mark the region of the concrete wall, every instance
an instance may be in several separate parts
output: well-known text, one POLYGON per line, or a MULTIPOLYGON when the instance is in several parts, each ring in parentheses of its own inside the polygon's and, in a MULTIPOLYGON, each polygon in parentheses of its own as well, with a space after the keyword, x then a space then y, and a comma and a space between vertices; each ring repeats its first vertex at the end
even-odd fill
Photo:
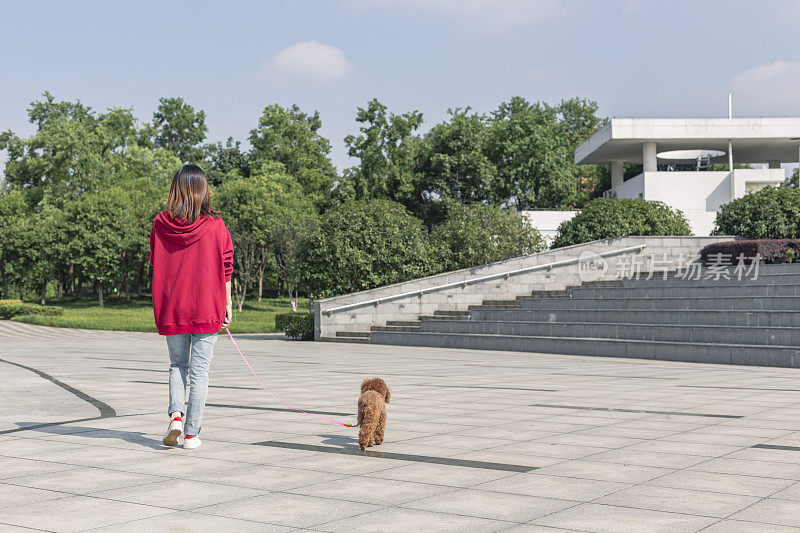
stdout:
MULTIPOLYGON (((469 306, 479 304, 488 299, 510 299, 529 294, 534 290, 555 290, 582 284, 578 263, 525 273, 496 278, 482 282, 470 283, 470 279, 546 263, 582 257, 596 253, 614 252, 619 249, 642 244, 647 246, 637 255, 643 271, 647 270, 648 257, 654 257, 660 261, 666 260, 677 266, 679 259, 684 264, 697 254, 702 247, 708 244, 732 239, 732 237, 646 237, 635 236, 592 242, 553 250, 533 255, 437 275, 351 294, 315 301, 315 339, 334 336, 337 331, 368 331, 372 325, 383 325, 389 320, 415 320, 420 315, 428 315, 437 310, 467 310, 469 306), (450 283, 464 281, 463 285, 416 295, 398 296, 406 293, 450 283), (328 310, 341 306, 392 296, 396 297, 379 303, 362 305, 344 310, 329 312, 328 310)), ((607 269, 595 279, 616 279, 620 270, 631 262, 630 252, 603 258, 607 269)))
POLYGON ((538 210, 534 211, 524 211, 520 213, 527 219, 533 228, 537 229, 549 246, 558 234, 558 227, 563 221, 570 220, 579 211, 575 210, 538 210))
POLYGON ((784 171, 780 169, 736 169, 732 172, 722 171, 683 172, 679 171, 646 172, 628 180, 613 190, 618 198, 629 198, 661 201, 685 214, 694 235, 707 236, 713 231, 717 211, 722 205, 751 191, 767 185, 778 185, 784 180, 784 171))

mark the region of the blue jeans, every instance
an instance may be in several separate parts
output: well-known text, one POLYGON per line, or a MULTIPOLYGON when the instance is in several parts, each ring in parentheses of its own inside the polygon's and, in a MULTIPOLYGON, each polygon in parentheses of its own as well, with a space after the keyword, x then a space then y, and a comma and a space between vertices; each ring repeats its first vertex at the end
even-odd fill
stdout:
POLYGON ((167 335, 166 340, 171 363, 169 375, 170 403, 168 413, 179 412, 184 413, 185 393, 188 375, 190 383, 190 390, 184 423, 184 434, 189 435, 198 435, 201 429, 202 417, 208 390, 208 373, 217 336, 216 332, 209 334, 189 334, 167 335))

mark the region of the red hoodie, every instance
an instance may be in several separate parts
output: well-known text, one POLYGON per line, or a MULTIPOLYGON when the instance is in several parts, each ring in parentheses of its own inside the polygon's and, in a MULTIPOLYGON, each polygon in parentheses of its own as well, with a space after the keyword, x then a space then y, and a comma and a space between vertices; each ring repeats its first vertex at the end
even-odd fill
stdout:
POLYGON ((216 333, 220 331, 226 308, 226 292, 225 283, 231 280, 233 260, 233 249, 231 237, 222 219, 201 217, 192 224, 186 224, 172 218, 167 211, 163 211, 155 218, 150 239, 150 262, 153 267, 152 299, 156 326, 160 335, 195 333, 216 333))

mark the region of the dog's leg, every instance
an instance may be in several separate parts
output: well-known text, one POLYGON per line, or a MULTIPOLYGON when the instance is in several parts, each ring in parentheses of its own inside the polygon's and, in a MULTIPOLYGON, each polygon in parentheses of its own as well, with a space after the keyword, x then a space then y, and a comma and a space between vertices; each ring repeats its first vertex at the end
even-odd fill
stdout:
POLYGON ((370 405, 364 405, 362 410, 360 410, 360 415, 363 411, 363 415, 361 418, 361 425, 359 433, 359 445, 362 450, 373 445, 375 428, 378 421, 378 417, 374 407, 370 405))
POLYGON ((359 445, 362 450, 373 445, 374 439, 374 425, 366 423, 364 423, 361 428, 359 432, 359 445))
POLYGON ((374 440, 376 445, 381 445, 384 440, 384 434, 387 415, 384 410, 381 414, 378 421, 377 427, 376 427, 374 440))

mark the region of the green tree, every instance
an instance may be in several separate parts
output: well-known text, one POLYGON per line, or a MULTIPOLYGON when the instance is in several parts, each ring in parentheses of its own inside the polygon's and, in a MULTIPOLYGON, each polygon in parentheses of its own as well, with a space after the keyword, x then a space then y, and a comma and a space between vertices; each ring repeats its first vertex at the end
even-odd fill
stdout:
POLYGON ((489 201, 492 181, 498 170, 486 155, 488 132, 485 116, 475 113, 470 113, 470 108, 449 110, 449 120, 436 125, 425 135, 420 157, 419 170, 426 198, 452 199, 463 203, 484 202, 489 201))
POLYGON ((599 196, 611 186, 610 165, 577 165, 573 163, 575 149, 608 121, 597 115, 598 107, 596 102, 578 98, 569 98, 561 101, 556 107, 560 132, 568 149, 566 166, 572 176, 574 191, 573 197, 567 203, 567 207, 580 208, 590 200, 599 196))
POLYGON ((99 306, 104 307, 104 292, 107 285, 116 279, 123 266, 123 257, 126 247, 125 236, 129 229, 130 217, 125 215, 130 213, 130 202, 129 191, 119 187, 112 187, 103 191, 89 192, 66 204, 65 208, 69 223, 69 253, 73 260, 80 278, 93 284, 97 293, 99 306))
POLYGON ((491 115, 487 155, 497 168, 497 177, 493 180, 492 201, 495 205, 514 205, 519 209, 542 208, 563 208, 579 206, 600 193, 610 181, 608 167, 576 166, 573 162, 575 148, 599 128, 606 120, 597 116, 597 103, 577 98, 565 99, 554 107, 543 102, 531 103, 521 97, 513 97, 510 101, 502 103, 491 115))
POLYGON ((24 253, 29 244, 25 238, 27 234, 25 230, 27 220, 30 215, 26 199, 21 188, 7 188, 0 189, 0 274, 2 274, 3 288, 3 298, 7 299, 11 297, 10 285, 12 281, 20 288, 26 270, 25 257, 24 253))
POLYGON ((205 123, 205 111, 197 111, 180 97, 172 98, 160 98, 158 107, 153 116, 154 138, 154 146, 171 151, 184 163, 198 163, 202 158, 202 150, 199 146, 205 139, 208 129, 205 123))
MULTIPOLYGON (((275 261, 279 295, 286 290, 296 306, 298 273, 297 254, 299 242, 306 231, 316 220, 316 210, 312 199, 306 195, 300 183, 286 172, 280 163, 263 163, 254 173, 253 177, 265 190, 269 203, 268 223, 265 229, 270 254, 269 262, 275 261)), ((258 292, 258 300, 261 300, 263 290, 262 283, 267 262, 262 261, 260 265, 258 292)))
POLYGON ((558 229, 558 234, 551 247, 556 248, 602 239, 633 235, 666 236, 679 236, 691 234, 687 220, 679 210, 674 210, 662 202, 633 199, 610 199, 598 198, 589 202, 572 219, 562 222, 558 229))
POLYGON ((387 111, 387 107, 374 98, 363 108, 358 108, 356 121, 361 124, 359 136, 349 135, 345 138, 349 156, 359 159, 360 164, 356 167, 348 169, 338 187, 338 195, 344 199, 379 199, 384 198, 400 202, 414 211, 423 200, 419 175, 415 170, 415 164, 420 148, 421 138, 415 133, 423 123, 422 113, 414 111, 398 115, 387 111))
POLYGON ((794 187, 796 188, 800 186, 799 182, 800 168, 794 168, 790 176, 784 181, 783 185, 789 187, 794 187))
POLYGON ((454 204, 449 207, 447 218, 444 223, 433 228, 430 238, 443 271, 456 270, 535 253, 540 251, 545 247, 541 236, 522 215, 510 210, 478 204, 467 205, 454 204))
POLYGON ((721 206, 717 215, 713 235, 730 235, 756 239, 796 238, 800 237, 800 188, 785 187, 766 187, 758 191, 752 192, 721 206))
POLYGON ((206 159, 208 163, 206 166, 206 174, 211 185, 219 185, 229 176, 249 177, 250 173, 250 160, 247 153, 242 152, 240 141, 235 141, 232 137, 228 137, 225 143, 218 142, 215 144, 209 144, 205 146, 206 159))
POLYGON ((277 161, 285 167, 286 172, 298 181, 308 196, 319 206, 329 198, 336 176, 336 171, 329 158, 331 147, 329 141, 318 133, 323 124, 317 111, 312 115, 302 112, 297 105, 287 108, 274 104, 266 106, 256 128, 251 130, 249 138, 252 148, 250 155, 255 165, 266 160, 277 161))
POLYGON ((238 309, 242 309, 248 288, 253 281, 257 281, 258 299, 262 296, 264 273, 270 264, 277 264, 279 283, 284 286, 292 283, 295 278, 294 265, 294 253, 295 241, 315 214, 314 204, 303 193, 303 189, 295 179, 287 174, 282 164, 268 161, 255 168, 249 178, 233 177, 215 189, 215 201, 223 212, 225 220, 233 239, 236 252, 234 256, 238 309))
POLYGON ((315 297, 323 297, 363 290, 416 278, 429 274, 433 269, 433 261, 423 225, 418 219, 408 213, 402 205, 388 200, 373 200, 348 202, 335 207, 324 214, 317 225, 310 231, 301 244, 298 253, 302 286, 315 297))

